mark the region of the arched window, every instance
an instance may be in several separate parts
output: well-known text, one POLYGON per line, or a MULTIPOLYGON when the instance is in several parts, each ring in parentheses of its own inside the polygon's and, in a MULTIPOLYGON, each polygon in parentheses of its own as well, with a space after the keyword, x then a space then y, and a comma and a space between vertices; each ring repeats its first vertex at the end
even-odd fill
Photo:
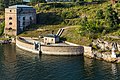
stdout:
POLYGON ((9 25, 12 25, 12 22, 10 22, 9 25))
POLYGON ((12 10, 9 11, 12 12, 12 10))
POLYGON ((10 30, 12 30, 11 26, 9 29, 10 30))
POLYGON ((9 17, 9 20, 12 20, 12 17, 9 17))

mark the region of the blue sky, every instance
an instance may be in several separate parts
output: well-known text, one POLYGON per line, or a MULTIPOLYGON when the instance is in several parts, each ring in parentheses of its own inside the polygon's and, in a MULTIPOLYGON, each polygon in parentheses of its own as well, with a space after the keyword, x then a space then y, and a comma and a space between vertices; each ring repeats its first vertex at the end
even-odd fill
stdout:
POLYGON ((24 0, 22 1, 30 2, 30 0, 24 0))

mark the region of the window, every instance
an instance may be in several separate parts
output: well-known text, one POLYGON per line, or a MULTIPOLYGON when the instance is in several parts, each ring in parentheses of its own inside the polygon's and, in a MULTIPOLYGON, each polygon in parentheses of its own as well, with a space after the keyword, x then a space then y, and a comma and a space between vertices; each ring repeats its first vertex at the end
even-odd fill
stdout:
POLYGON ((23 20, 25 20, 25 17, 23 17, 23 20))
POLYGON ((11 26, 8 30, 12 30, 11 26))
POLYGON ((9 11, 12 12, 12 10, 9 11))
POLYGON ((25 22, 23 22, 23 25, 25 25, 25 22))
POLYGON ((32 17, 30 17, 30 20, 32 20, 32 17))
POLYGON ((9 20, 12 20, 12 17, 9 17, 9 20))
POLYGON ((50 40, 53 41, 53 39, 50 40))
POLYGON ((44 39, 47 40, 47 38, 44 39))
POLYGON ((12 22, 10 22, 9 25, 12 25, 12 22))

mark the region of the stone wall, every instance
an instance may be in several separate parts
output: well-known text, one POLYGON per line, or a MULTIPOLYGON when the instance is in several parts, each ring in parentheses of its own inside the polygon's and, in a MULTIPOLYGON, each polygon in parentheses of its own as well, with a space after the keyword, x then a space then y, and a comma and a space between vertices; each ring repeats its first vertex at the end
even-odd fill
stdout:
POLYGON ((17 37, 16 40, 16 45, 20 48, 24 50, 29 51, 34 53, 38 53, 39 55, 39 51, 35 50, 34 44, 24 43, 26 42, 20 41, 17 37))
POLYGON ((94 56, 92 52, 92 47, 84 46, 83 45, 84 49, 84 56, 91 58, 95 57, 94 56))
MULTIPOLYGON (((57 55, 82 55, 84 52, 84 48, 81 46, 55 46, 45 45, 41 45, 40 49, 42 53, 41 54, 57 55)), ((16 44, 19 48, 35 53, 39 53, 40 51, 35 50, 35 46, 32 44, 31 44, 27 41, 23 39, 24 40, 18 40, 20 39, 16 38, 16 44)))
POLYGON ((5 28, 4 33, 8 35, 12 35, 16 36, 17 35, 26 29, 27 26, 31 24, 36 24, 36 10, 35 9, 30 7, 30 8, 21 7, 17 7, 13 8, 9 7, 10 8, 5 8, 5 28))
POLYGON ((17 27, 17 10, 16 9, 12 9, 6 8, 5 11, 5 26, 4 33, 7 34, 12 35, 16 35, 17 27), (11 18, 11 19, 8 18, 12 17, 11 18), (10 23, 12 24, 9 24, 10 23))
POLYGON ((55 55, 82 55, 84 52, 84 48, 81 46, 41 46, 41 48, 42 54, 46 54, 55 55))

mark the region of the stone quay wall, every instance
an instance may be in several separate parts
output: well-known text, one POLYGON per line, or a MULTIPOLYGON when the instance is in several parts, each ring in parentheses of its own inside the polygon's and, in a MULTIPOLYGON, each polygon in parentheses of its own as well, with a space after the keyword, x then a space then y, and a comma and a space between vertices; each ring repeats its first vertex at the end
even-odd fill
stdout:
POLYGON ((23 38, 16 38, 16 45, 20 48, 25 50, 28 51, 35 53, 38 53, 38 55, 41 51, 41 54, 56 55, 83 55, 84 51, 84 48, 81 46, 70 46, 72 45, 66 46, 57 46, 45 45, 41 45, 39 50, 35 50, 35 45, 27 40, 26 40, 23 38))
POLYGON ((35 50, 35 45, 32 43, 25 40, 19 40, 17 37, 16 40, 16 45, 20 48, 27 51, 31 51, 30 52, 39 54, 41 51, 41 54, 52 55, 82 55, 86 57, 98 59, 103 60, 109 62, 120 63, 120 58, 112 58, 111 56, 111 52, 104 52, 102 53, 97 51, 93 51, 92 48, 92 47, 85 46, 81 46, 77 45, 76 46, 72 46, 73 44, 69 46, 57 46, 45 45, 41 45, 40 50, 39 52, 39 50, 35 50))
POLYGON ((31 51, 30 52, 39 54, 39 51, 37 50, 35 50, 35 48, 34 44, 24 41, 26 40, 21 40, 17 38, 16 39, 16 45, 20 48, 27 51, 31 51))
POLYGON ((93 58, 94 56, 92 52, 92 47, 84 46, 83 45, 84 49, 84 56, 88 57, 93 58))
POLYGON ((43 54, 56 55, 83 55, 84 51, 84 48, 81 46, 54 46, 45 45, 41 46, 42 55, 43 54))

